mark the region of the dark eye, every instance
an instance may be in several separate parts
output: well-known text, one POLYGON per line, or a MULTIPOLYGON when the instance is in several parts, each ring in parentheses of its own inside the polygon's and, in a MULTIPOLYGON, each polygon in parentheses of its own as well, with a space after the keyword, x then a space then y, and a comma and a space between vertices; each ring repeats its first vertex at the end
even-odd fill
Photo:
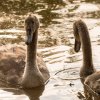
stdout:
POLYGON ((32 21, 32 24, 34 24, 34 21, 32 21))
POLYGON ((26 32, 27 30, 27 35, 30 35, 31 33, 31 29, 27 29, 26 32))
POLYGON ((29 21, 25 20, 25 24, 26 23, 29 21))

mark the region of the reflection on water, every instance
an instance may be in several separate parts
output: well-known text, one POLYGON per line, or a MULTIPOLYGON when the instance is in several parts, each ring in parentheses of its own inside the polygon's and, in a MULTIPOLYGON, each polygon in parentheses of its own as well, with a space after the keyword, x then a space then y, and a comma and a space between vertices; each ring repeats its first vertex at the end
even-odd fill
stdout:
MULTIPOLYGON (((6 32, 6 34, 5 33, 5 31, 3 32, 0 31, 0 34, 5 34, 6 35, 8 34, 15 35, 19 35, 23 36, 24 34, 24 32, 20 32, 16 31, 19 30, 23 31, 24 29, 24 20, 26 16, 27 13, 32 12, 36 14, 39 17, 41 25, 40 28, 40 32, 39 36, 42 38, 39 38, 39 44, 43 46, 51 46, 63 44, 69 45, 70 44, 67 34, 72 34, 72 26, 74 20, 80 17, 85 18, 91 19, 90 18, 94 19, 99 19, 100 17, 100 15, 99 4, 97 4, 98 0, 95 0, 95 3, 85 3, 89 1, 88 0, 85 2, 79 3, 81 2, 81 0, 77 0, 80 1, 80 2, 76 2, 76 0, 70 0, 67 2, 66 2, 62 0, 53 0, 51 1, 47 0, 43 0, 31 1, 31 0, 22 2, 24 1, 23 0, 19 1, 19 0, 16 1, 10 0, 5 1, 1 0, 0 3, 1 1, 0 24, 0 29, 14 29, 15 27, 15 32, 6 32), (73 3, 70 2, 73 1, 73 3), (24 4, 23 5, 23 6, 20 5, 24 4), (11 5, 12 4, 14 5, 11 5)), ((6 41, 3 41, 3 45, 7 43, 5 42, 14 43, 17 41, 21 40, 20 39, 16 39, 16 41, 12 42, 11 39, 7 39, 6 41)), ((2 43, 2 41, 0 41, 1 45, 2 43)), ((24 40, 22 39, 21 39, 22 42, 24 40)), ((92 0, 91 2, 93 2, 92 0)))
POLYGON ((93 2, 100 3, 100 1, 98 0, 84 0, 87 2, 93 2))
POLYGON ((91 38, 91 42, 93 46, 92 48, 93 50, 93 57, 94 63, 99 70, 100 68, 97 66, 100 66, 99 61, 100 63, 100 59, 96 59, 99 57, 100 51, 100 0, 0 0, 0 46, 6 44, 14 44, 16 43, 20 45, 23 45, 24 37, 25 33, 24 28, 24 20, 27 14, 30 12, 34 13, 40 20, 40 24, 38 44, 38 49, 42 54, 47 66, 48 67, 51 74, 51 78, 49 83, 46 86, 44 92, 44 87, 36 88, 32 90, 22 90, 24 91, 16 90, 12 91, 9 89, 9 92, 5 93, 4 91, 0 91, 0 94, 6 95, 6 99, 5 96, 0 95, 0 99, 3 100, 9 100, 7 99, 14 100, 27 100, 26 94, 30 99, 31 100, 40 100, 38 99, 45 100, 79 100, 77 97, 77 93, 81 91, 82 92, 83 90, 81 82, 80 84, 79 75, 79 70, 82 63, 82 54, 80 50, 80 52, 76 54, 73 50, 73 45, 74 41, 73 34, 73 22, 77 19, 82 18, 86 23, 89 29, 90 34, 91 38), (15 94, 10 94, 8 93, 12 92, 15 94), (57 74, 55 76, 55 73, 59 73, 57 74))
POLYGON ((38 87, 31 89, 23 89, 24 93, 28 96, 30 100, 40 100, 40 96, 41 96, 43 92, 45 87, 43 86, 39 87, 38 87))
MULTIPOLYGON (((10 92, 8 93, 13 92, 13 95, 15 95, 15 98, 18 94, 19 96, 21 98, 20 96, 22 95, 26 95, 29 99, 30 100, 40 100, 40 96, 41 96, 45 88, 45 86, 42 86, 38 87, 30 89, 24 89, 10 88, 3 88, 3 90, 8 92, 10 92)), ((24 97, 23 99, 18 99, 20 100, 24 100, 24 97)), ((5 95, 7 95, 6 93, 5 95)), ((5 100, 5 97, 4 98, 5 100)), ((3 98, 2 97, 2 99, 3 99, 3 98)), ((12 99, 11 98, 11 100, 12 100, 12 99)), ((15 100, 15 99, 14 98, 14 100, 15 100)), ((16 100, 17 100, 17 99, 16 98, 16 100)))
POLYGON ((1 11, 3 11, 9 13, 24 14, 28 12, 32 12, 39 8, 39 9, 43 8, 42 9, 46 7, 47 6, 49 7, 47 8, 53 9, 58 8, 56 7, 64 5, 66 4, 62 1, 64 0, 33 0, 35 1, 31 0, 14 0, 16 1, 12 0, 2 1, 4 0, 2 0, 0 1, 1 5, 1 11))

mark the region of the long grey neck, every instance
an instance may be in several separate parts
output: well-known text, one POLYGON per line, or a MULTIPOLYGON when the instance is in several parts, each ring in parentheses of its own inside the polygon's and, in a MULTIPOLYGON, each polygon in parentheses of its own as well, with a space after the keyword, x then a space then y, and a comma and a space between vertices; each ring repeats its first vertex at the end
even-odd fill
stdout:
POLYGON ((91 44, 88 30, 86 26, 84 26, 80 28, 79 33, 80 39, 82 44, 83 58, 83 66, 90 67, 91 66, 92 67, 93 66, 92 55, 91 44))
POLYGON ((34 32, 36 33, 33 34, 33 39, 31 44, 27 45, 27 65, 28 67, 35 66, 36 66, 36 62, 37 50, 37 44, 38 34, 38 30, 34 32))

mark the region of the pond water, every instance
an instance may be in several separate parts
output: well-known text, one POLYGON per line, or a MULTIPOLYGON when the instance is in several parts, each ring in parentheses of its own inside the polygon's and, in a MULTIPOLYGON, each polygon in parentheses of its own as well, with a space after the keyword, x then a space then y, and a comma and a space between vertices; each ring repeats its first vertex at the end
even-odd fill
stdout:
POLYGON ((41 87, 35 88, 31 90, 23 90, 3 88, 0 89, 0 100, 30 100, 43 100, 79 100, 78 95, 77 97, 78 93, 79 92, 83 93, 83 88, 79 78, 79 71, 82 64, 82 52, 80 51, 79 53, 75 53, 73 49, 74 42, 73 31, 73 22, 78 19, 80 18, 86 23, 89 30, 91 39, 93 56, 93 62, 96 68, 100 70, 100 61, 99 57, 100 51, 100 0, 47 0, 11 0, 3 1, 5 0, 0 0, 0 46, 11 45, 24 45, 24 37, 25 33, 24 26, 24 22, 25 18, 29 12, 33 13, 39 18, 40 22, 40 26, 38 40, 38 51, 42 53, 44 61, 45 61, 51 75, 50 81, 48 83, 45 87, 41 87))

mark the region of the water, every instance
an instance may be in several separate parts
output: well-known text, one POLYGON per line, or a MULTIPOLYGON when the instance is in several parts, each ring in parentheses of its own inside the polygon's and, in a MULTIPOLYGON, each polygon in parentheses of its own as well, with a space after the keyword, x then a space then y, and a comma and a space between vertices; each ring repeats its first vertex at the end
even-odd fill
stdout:
POLYGON ((22 0, 15 0, 17 1, 9 0, 5 1, 1 0, 0 3, 1 4, 0 9, 0 46, 6 48, 10 48, 13 44, 14 46, 19 45, 23 45, 24 47, 24 38, 25 34, 24 25, 24 20, 28 13, 32 12, 39 18, 40 22, 39 36, 38 43, 38 51, 42 53, 43 54, 43 58, 50 72, 51 76, 49 83, 44 87, 35 88, 32 90, 27 90, 5 89, 0 88, 0 100, 30 100, 40 100, 53 100, 80 100, 77 96, 79 92, 83 93, 83 90, 82 85, 79 79, 79 70, 82 64, 82 52, 80 51, 79 53, 75 53, 73 49, 74 39, 72 32, 73 34, 73 22, 78 19, 81 18, 87 24, 90 34, 91 39, 93 56, 93 60, 94 64, 97 69, 100 69, 100 61, 99 57, 100 51, 100 1, 98 0, 63 0, 65 1, 59 0, 33 0, 35 1, 28 0, 30 1, 22 0))

